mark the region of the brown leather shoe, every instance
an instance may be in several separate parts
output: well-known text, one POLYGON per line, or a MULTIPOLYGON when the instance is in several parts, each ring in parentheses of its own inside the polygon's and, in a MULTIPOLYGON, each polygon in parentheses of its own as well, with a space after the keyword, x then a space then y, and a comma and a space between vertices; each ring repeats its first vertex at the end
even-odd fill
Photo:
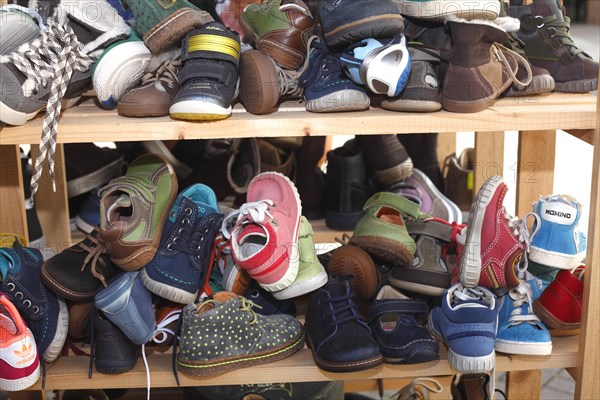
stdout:
POLYGON ((367 252, 358 247, 350 245, 343 245, 335 250, 332 255, 327 266, 329 274, 334 275, 342 279, 346 278, 349 282, 351 290, 355 295, 358 300, 370 301, 376 294, 379 283, 379 276, 373 261, 367 252))
POLYGON ((245 34, 255 43, 255 47, 261 52, 270 56, 281 66, 288 69, 297 70, 303 64, 307 51, 307 42, 309 37, 314 34, 316 27, 308 6, 301 0, 268 0, 262 3, 254 3, 245 7, 240 18, 240 24, 245 34))

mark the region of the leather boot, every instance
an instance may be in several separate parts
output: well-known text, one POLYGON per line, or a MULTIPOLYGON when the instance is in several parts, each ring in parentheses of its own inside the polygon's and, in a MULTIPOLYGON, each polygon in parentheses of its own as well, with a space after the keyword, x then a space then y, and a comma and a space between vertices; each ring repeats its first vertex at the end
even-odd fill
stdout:
MULTIPOLYGON (((531 82, 531 71, 528 63, 523 57, 501 45, 508 40, 507 32, 501 26, 491 22, 483 21, 463 21, 454 20, 447 23, 450 27, 454 46, 451 53, 449 66, 444 81, 442 92, 442 107, 450 112, 469 113, 481 111, 492 105, 495 101, 512 83, 524 88, 531 82), (527 72, 527 79, 522 82, 517 79, 516 74, 520 68, 525 68, 527 72)), ((513 20, 501 19, 506 20, 507 25, 513 20)))
POLYGON ((553 77, 556 83, 556 92, 585 92, 597 90, 598 85, 598 62, 594 61, 589 55, 575 45, 569 34, 570 26, 570 20, 557 0, 534 0, 532 4, 524 5, 522 0, 515 0, 509 8, 509 16, 520 19, 519 39, 525 43, 525 51, 532 65, 547 69, 553 77))

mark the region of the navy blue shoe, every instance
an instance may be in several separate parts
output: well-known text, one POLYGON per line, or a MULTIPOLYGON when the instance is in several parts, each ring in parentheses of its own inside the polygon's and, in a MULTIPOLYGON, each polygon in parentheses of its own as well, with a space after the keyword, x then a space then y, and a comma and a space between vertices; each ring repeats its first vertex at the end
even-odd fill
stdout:
POLYGON ((383 357, 383 362, 398 364, 411 364, 427 362, 439 359, 439 344, 431 336, 425 327, 419 324, 415 316, 420 314, 426 315, 428 311, 426 301, 409 298, 390 286, 386 285, 379 292, 369 311, 368 320, 383 357))
POLYGON ((41 283, 40 272, 43 259, 39 250, 31 248, 17 247, 14 248, 0 248, 0 292, 4 292, 10 301, 14 304, 32 332, 36 341, 37 347, 46 362, 52 362, 59 356, 67 336, 68 326, 68 311, 65 303, 41 283))
POLYGON ((403 32, 404 23, 398 7, 392 0, 318 0, 318 15, 328 46, 333 47, 348 45, 366 38, 373 38, 390 37, 403 32))
POLYGON ((130 370, 136 365, 140 352, 140 346, 131 342, 127 336, 100 311, 96 310, 94 317, 94 325, 93 360, 97 371, 104 374, 118 374, 126 372, 130 370))
POLYGON ((110 283, 108 287, 98 292, 95 298, 95 304, 98 309, 102 311, 107 318, 120 328, 123 333, 134 343, 140 345, 144 344, 151 340, 157 325, 150 292, 144 286, 141 280, 139 271, 124 273, 110 283))
POLYGON ((286 314, 296 317, 296 308, 293 299, 279 300, 274 298, 271 292, 269 292, 262 288, 257 282, 253 280, 250 285, 244 297, 251 301, 259 307, 252 309, 256 312, 263 315, 286 314))
POLYGON ((324 42, 316 36, 312 36, 307 43, 309 50, 306 67, 298 79, 299 84, 304 90, 304 98, 306 102, 306 110, 312 112, 324 112, 355 111, 368 109, 370 105, 370 100, 364 89, 353 82, 344 72, 340 60, 330 53, 324 42))
POLYGON ((183 191, 177 196, 164 227, 160 244, 155 256, 141 272, 141 277, 144 284, 151 292, 166 299, 177 303, 186 304, 194 302, 199 290, 203 284, 210 260, 210 255, 215 236, 220 229, 223 217, 219 212, 216 196, 212 189, 203 184, 194 184, 183 191))

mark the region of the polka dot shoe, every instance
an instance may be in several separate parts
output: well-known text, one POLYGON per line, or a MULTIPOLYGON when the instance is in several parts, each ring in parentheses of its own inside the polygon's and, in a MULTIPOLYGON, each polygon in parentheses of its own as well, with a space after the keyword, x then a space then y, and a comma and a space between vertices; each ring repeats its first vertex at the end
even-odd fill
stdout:
POLYGON ((248 366, 270 363, 287 357, 304 347, 304 329, 298 320, 286 314, 279 314, 266 316, 255 313, 253 309, 253 303, 245 298, 230 292, 218 292, 210 299, 200 304, 189 304, 184 309, 179 352, 177 358, 177 369, 186 374, 197 376, 213 375, 248 366))

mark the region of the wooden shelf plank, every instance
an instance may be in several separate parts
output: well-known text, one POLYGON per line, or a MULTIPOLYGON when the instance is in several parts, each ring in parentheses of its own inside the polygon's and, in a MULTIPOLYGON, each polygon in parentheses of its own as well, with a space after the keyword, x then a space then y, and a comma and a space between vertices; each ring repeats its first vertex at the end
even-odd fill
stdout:
MULTIPOLYGON (((118 116, 114 110, 102 110, 91 100, 65 111, 60 118, 58 143, 102 141, 168 140, 249 137, 322 135, 420 133, 434 132, 527 130, 581 129, 596 128, 596 97, 591 94, 571 94, 555 93, 548 95, 525 98, 506 98, 499 101, 493 106, 481 112, 467 115, 442 111, 425 115, 418 113, 400 113, 374 108, 368 111, 343 113, 311 113, 304 111, 304 105, 299 103, 286 103, 275 113, 259 116, 246 113, 240 105, 235 106, 233 117, 221 121, 195 123, 175 120, 168 117, 152 118, 128 118, 118 116)), ((0 144, 14 144, 39 143, 41 131, 42 117, 40 113, 37 118, 22 126, 1 128, 0 144)))
MULTIPOLYGON (((346 373, 332 373, 321 370, 315 366, 310 350, 305 347, 294 355, 278 362, 236 370, 220 375, 208 377, 195 377, 179 374, 181 386, 199 386, 235 384, 324 381, 329 380, 353 380, 399 378, 451 375, 456 373, 448 364, 446 354, 441 354, 441 360, 422 364, 408 365, 396 365, 384 364, 384 366, 365 371, 346 373)), ((113 388, 146 387, 146 375, 143 362, 140 358, 134 369, 121 375, 106 375, 95 372, 91 380, 87 378, 89 358, 81 356, 61 357, 57 362, 47 366, 46 389, 113 388)), ((496 372, 546 368, 569 368, 577 365, 578 336, 567 337, 553 338, 554 345, 552 356, 509 356, 498 353, 496 360, 496 372)), ((151 384, 152 388, 177 386, 171 370, 171 352, 150 354, 148 358, 151 374, 151 384)), ((41 387, 41 380, 29 389, 38 391, 41 387)))

